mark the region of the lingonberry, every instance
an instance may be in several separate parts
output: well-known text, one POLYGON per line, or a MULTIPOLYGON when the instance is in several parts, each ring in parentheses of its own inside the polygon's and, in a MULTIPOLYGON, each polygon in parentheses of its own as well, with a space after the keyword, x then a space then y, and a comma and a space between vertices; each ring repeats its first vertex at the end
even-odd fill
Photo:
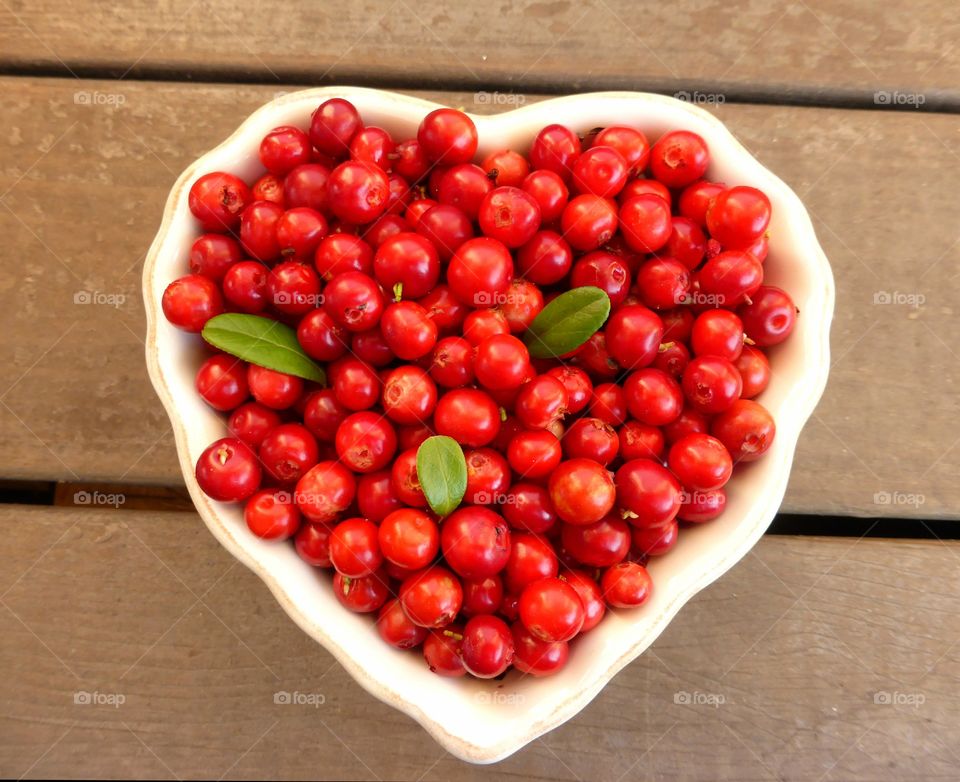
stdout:
POLYGON ((333 98, 322 103, 312 115, 309 136, 313 146, 322 153, 335 159, 345 157, 349 152, 349 144, 352 138, 363 125, 357 110, 349 101, 339 98, 333 98))
POLYGON ((321 442, 332 443, 339 425, 351 412, 338 401, 334 391, 329 388, 310 393, 307 397, 303 412, 304 424, 313 435, 321 442))
POLYGON ((407 365, 398 367, 390 371, 384 380, 382 396, 382 406, 388 418, 398 424, 413 425, 422 423, 432 416, 437 400, 437 387, 426 371, 417 366, 407 365))
POLYGON ((406 615, 399 600, 395 598, 386 602, 379 611, 376 624, 379 635, 388 644, 399 649, 411 649, 421 645, 427 636, 427 630, 413 623, 406 615))
POLYGON ((508 524, 503 517, 487 508, 475 506, 461 508, 449 516, 442 525, 440 535, 441 550, 447 563, 453 571, 465 579, 478 579, 499 573, 505 566, 510 555, 510 533, 508 524))
POLYGON ((380 398, 382 384, 379 376, 373 368, 354 357, 348 355, 329 366, 329 377, 336 400, 345 408, 355 411, 366 410, 374 406, 380 398))
POLYGON ((267 407, 277 410, 282 410, 293 406, 300 397, 304 389, 303 381, 298 377, 252 364, 247 368, 247 381, 252 395, 256 401, 267 407))
POLYGON ((329 545, 330 559, 337 572, 344 576, 356 578, 373 574, 382 564, 383 558, 378 541, 378 527, 367 519, 359 518, 352 518, 343 521, 336 525, 330 538, 329 545))
POLYGON ((391 485, 391 474, 389 469, 360 475, 357 484, 357 504, 361 515, 379 524, 391 513, 401 507, 400 501, 393 493, 391 485))
POLYGON ((498 390, 505 390, 519 387, 527 377, 530 364, 529 352, 523 342, 516 337, 506 334, 492 335, 477 345, 474 363, 474 369, 477 381, 487 389, 498 390))
POLYGON ((217 354, 206 360, 196 374, 195 387, 200 396, 214 409, 222 411, 232 410, 242 404, 248 397, 247 371, 245 362, 232 356, 217 354))
POLYGON ((398 443, 401 450, 416 449, 427 439, 435 434, 430 424, 422 424, 402 426, 398 427, 398 443))
POLYGON ((352 473, 339 462, 323 461, 315 465, 298 481, 295 491, 295 501, 303 516, 311 522, 328 523, 334 521, 353 501, 356 491, 356 481, 352 473))
POLYGON ((510 467, 506 458, 495 449, 487 447, 465 451, 467 474, 466 489, 463 501, 479 505, 490 505, 502 502, 511 479, 510 467))
MULTIPOLYGON (((258 450, 266 434, 281 423, 281 418, 277 412, 256 402, 248 402, 235 409, 228 420, 228 429, 233 436, 241 440, 252 449, 258 450)), ((243 379, 244 385, 246 385, 246 373, 244 370, 243 379)))
POLYGON ((756 461, 771 447, 775 436, 776 428, 772 415, 760 404, 751 400, 737 400, 728 409, 716 416, 711 425, 711 434, 715 437, 726 447, 735 463, 756 461))
POLYGON ((669 522, 676 516, 681 504, 681 487, 676 478, 665 468, 655 461, 648 459, 634 459, 624 463, 616 473, 617 500, 622 516, 636 526, 643 527, 660 526, 669 522))
POLYGON ((572 167, 581 153, 581 142, 576 133, 564 126, 557 124, 553 124, 542 129, 535 138, 529 153, 531 165, 536 169, 546 169, 558 175, 565 181, 570 178, 572 167))
POLYGON ((591 567, 609 567, 623 560, 628 554, 631 543, 630 526, 615 514, 610 514, 599 521, 588 525, 563 524, 561 528, 561 541, 566 552, 583 565, 591 567))
POLYGON ((226 272, 222 283, 223 297, 232 308, 248 314, 256 314, 262 312, 266 307, 269 299, 268 286, 268 278, 269 270, 263 264, 253 261, 242 261, 231 266, 226 272))
POLYGON ((470 220, 475 221, 479 215, 481 206, 485 198, 494 186, 481 167, 469 163, 452 166, 441 174, 438 181, 437 198, 440 204, 456 207, 462 211, 470 220))
POLYGON ((363 411, 352 414, 341 423, 335 436, 335 446, 338 458, 355 473, 368 473, 383 469, 390 463, 397 449, 397 439, 395 431, 388 420, 380 414, 368 411, 363 411))
POLYGON ((216 283, 207 277, 196 274, 190 274, 171 282, 164 291, 161 304, 166 319, 173 325, 182 330, 195 333, 200 332, 209 319, 222 313, 224 309, 223 298, 216 283))
POLYGON ((574 288, 588 286, 600 288, 609 296, 612 308, 616 308, 623 303, 628 294, 630 286, 630 271, 619 256, 603 251, 594 251, 583 256, 573 264, 570 276, 570 286, 574 288))
POLYGON ((694 270, 700 265, 706 253, 707 247, 707 238, 698 224, 690 218, 675 215, 672 219, 672 230, 669 238, 662 250, 663 254, 680 262, 689 270, 694 270))
POLYGON ((721 253, 707 261, 697 274, 700 293, 712 298, 716 305, 728 308, 733 308, 757 292, 763 280, 763 265, 753 256, 745 252, 731 251, 721 253))
POLYGON ((321 282, 313 268, 297 261, 288 261, 279 264, 272 269, 267 278, 267 288, 270 302, 276 310, 287 315, 302 316, 319 305, 320 301, 321 282))
POLYGON ((283 182, 283 197, 285 208, 307 207, 325 214, 328 210, 327 187, 330 171, 326 166, 316 163, 306 163, 296 167, 285 176, 283 182))
POLYGON ((269 172, 257 180, 251 188, 251 196, 253 201, 269 201, 275 203, 280 206, 286 208, 286 202, 283 189, 284 183, 283 178, 269 172))
POLYGON ((628 163, 622 154, 611 146, 596 145, 580 154, 572 168, 572 183, 574 190, 580 193, 588 193, 612 199, 621 191, 626 183, 629 171, 628 163))
POLYGON ((628 410, 626 394, 622 386, 616 383, 602 383, 595 387, 587 411, 590 416, 610 426, 617 427, 623 424, 627 417, 628 410))
POLYGON ((422 627, 433 628, 443 627, 453 621, 459 612, 462 604, 463 595, 461 582, 445 567, 434 565, 410 576, 400 585, 399 598, 406 614, 412 622, 422 627))
POLYGON ((414 184, 423 177, 429 169, 430 164, 425 155, 419 141, 415 139, 408 139, 396 145, 393 161, 393 170, 409 182, 414 184))
POLYGON ((354 224, 370 223, 387 209, 389 196, 389 180, 383 170, 372 164, 351 160, 340 164, 331 173, 327 183, 327 192, 329 208, 341 220, 354 224))
POLYGON ((249 498, 244 509, 244 519, 251 532, 258 537, 270 540, 283 540, 291 537, 297 533, 301 522, 301 515, 288 491, 266 489, 257 492, 249 498))
POLYGON ((564 454, 568 459, 577 458, 587 458, 598 462, 603 465, 607 465, 617 457, 619 449, 619 439, 617 433, 611 425, 598 418, 587 417, 576 420, 566 431, 562 442, 564 454))
POLYGON ((241 260, 241 248, 237 241, 229 236, 213 233, 207 233, 197 238, 191 247, 188 262, 191 273, 204 276, 216 282, 221 282, 229 269, 241 260))
POLYGON ((281 126, 273 129, 264 136, 259 147, 259 157, 265 168, 274 175, 283 176, 298 166, 309 163, 311 159, 311 142, 307 134, 295 126, 281 126))
POLYGON ((314 266, 324 281, 329 281, 340 274, 350 271, 359 272, 369 276, 373 275, 373 250, 369 243, 352 234, 336 233, 323 238, 317 248, 314 258, 314 266))
POLYGON ((618 433, 619 441, 619 454, 626 462, 633 459, 644 458, 658 460, 662 457, 665 446, 665 441, 663 433, 658 427, 643 424, 637 421, 627 421, 620 429, 618 433))
POLYGON ((706 214, 714 198, 726 189, 726 184, 702 180, 693 183, 683 189, 678 200, 678 210, 681 215, 692 220, 701 229, 707 228, 706 214))
POLYGON ((264 438, 259 448, 259 459, 268 475, 283 484, 292 484, 299 480, 320 458, 316 440, 305 426, 295 423, 283 423, 271 430, 264 438))
POLYGON ((727 359, 715 356, 699 356, 691 360, 684 372, 682 382, 683 392, 692 407, 699 412, 709 415, 720 413, 728 409, 740 396, 742 389, 742 380, 734 365, 727 359))
POLYGON ((673 421, 662 427, 661 431, 666 444, 670 445, 688 435, 696 433, 705 433, 709 431, 709 417, 695 409, 690 404, 685 404, 679 416, 673 421))
POLYGON ((553 224, 561 215, 569 199, 569 191, 563 179, 557 174, 550 170, 540 169, 530 173, 523 181, 520 187, 537 201, 540 210, 542 224, 553 224))
POLYGON ((295 548, 302 560, 315 567, 329 568, 332 564, 329 557, 329 540, 333 528, 326 524, 303 523, 299 528, 294 538, 295 548))
POLYGON ((276 227, 284 212, 283 206, 267 201, 256 201, 244 209, 240 216, 239 238, 243 249, 249 257, 266 262, 276 261, 280 256, 281 250, 277 237, 276 227))
POLYGON ((389 133, 383 129, 375 126, 369 126, 361 129, 354 134, 349 143, 349 154, 352 159, 375 165, 386 171, 390 170, 392 162, 391 158, 395 149, 395 145, 389 133))
POLYGON ((526 586, 520 596, 519 607, 520 620, 529 632, 542 641, 553 643, 569 641, 579 633, 584 621, 584 611, 582 602, 576 590, 565 581, 556 577, 549 577, 533 582, 526 586))
POLYGON ((443 261, 448 261, 460 246, 474 235, 473 226, 470 219, 464 211, 455 206, 444 204, 439 204, 427 210, 419 219, 415 229, 417 233, 430 241, 443 261))
POLYGON ((240 215, 252 201, 252 195, 246 183, 232 174, 221 172, 213 172, 202 176, 191 186, 188 196, 188 205, 191 212, 200 222, 204 231, 227 232, 236 229, 240 222, 240 215))
POLYGON ((306 314, 301 320, 297 328, 297 336, 298 340, 305 353, 319 362, 331 362, 341 357, 346 351, 347 331, 335 322, 327 309, 317 308, 306 314))
POLYGON ((609 126, 600 131, 594 138, 593 147, 604 146, 612 148, 621 154, 626 162, 630 173, 637 174, 645 169, 649 160, 650 146, 646 136, 640 131, 633 128, 621 126, 609 126))
POLYGON ((724 510, 726 503, 726 495, 723 489, 704 492, 698 491, 685 494, 684 499, 677 517, 679 520, 692 523, 702 523, 718 517, 724 510))
POLYGON ((488 177, 498 186, 507 186, 520 187, 530 171, 529 164, 524 156, 512 150, 500 150, 490 154, 483 160, 482 167, 488 177))
POLYGON ((463 629, 463 640, 461 646, 461 654, 464 666, 469 673, 478 678, 493 678, 500 675, 510 666, 514 659, 514 646, 513 635, 508 625, 501 619, 492 615, 479 615, 469 619, 463 629))
POLYGON ((518 249, 516 257, 518 273, 535 285, 552 285, 563 279, 571 269, 573 258, 572 250, 566 240, 554 231, 547 230, 536 233, 528 242, 518 249))
POLYGON ((536 200, 522 189, 515 187, 501 186, 492 190, 483 197, 478 214, 479 225, 484 235, 500 241, 508 247, 517 248, 527 243, 539 229, 541 221, 540 209, 536 200))
POLYGON ((610 606, 624 608, 636 607, 643 604, 649 597, 653 589, 652 581, 646 568, 639 564, 632 562, 623 562, 606 570, 601 579, 601 589, 603 597, 610 606))
POLYGON ((659 312, 658 314, 664 324, 663 341, 679 341, 684 342, 688 340, 692 331, 692 327, 696 317, 689 307, 683 306, 677 308, 659 312))
POLYGON ((620 194, 618 200, 621 204, 625 204, 629 200, 642 195, 652 195, 660 197, 669 207, 672 203, 672 197, 670 191, 666 186, 654 179, 649 179, 638 178, 629 181, 620 194))
POLYGON ((625 305, 615 310, 608 319, 604 332, 607 352, 624 369, 635 369, 647 366, 656 358, 663 336, 663 324, 659 316, 646 307, 639 305, 625 305))
POLYGON ((390 594, 387 576, 384 572, 379 572, 357 578, 345 576, 336 572, 333 577, 333 591, 339 602, 345 607, 352 611, 359 613, 371 613, 378 610, 386 601, 390 594))
POLYGON ((438 330, 436 324, 421 305, 413 301, 400 301, 388 305, 381 318, 380 326, 385 342, 396 356, 404 360, 411 361, 427 355, 433 350, 438 338, 438 330))
POLYGON ((438 284, 425 296, 418 299, 418 303, 426 309, 429 317, 435 322, 440 333, 445 335, 460 331, 467 315, 472 310, 454 296, 446 284, 438 284))
POLYGON ((632 527, 632 553, 636 556, 660 556, 666 553, 677 544, 679 533, 679 525, 676 519, 662 526, 646 528, 632 527))
POLYGON ((559 564, 555 550, 543 537, 528 533, 514 533, 511 537, 510 554, 503 572, 504 582, 508 594, 515 595, 521 594, 527 585, 544 578, 555 577, 559 570, 559 564))
POLYGON ((367 275, 360 272, 344 272, 334 277, 325 289, 323 306, 337 323, 350 331, 357 332, 366 331, 376 326, 380 319, 385 305, 383 293, 375 281, 367 275))
POLYGON ((672 232, 672 223, 669 203, 654 194, 642 194, 624 201, 619 210, 619 223, 625 240, 629 247, 641 253, 653 253, 665 246, 672 232))
POLYGON ((548 477, 560 463, 562 456, 562 450, 560 442, 556 435, 545 429, 519 431, 509 442, 507 456, 510 466, 519 475, 532 481, 548 477))
POLYGON ((498 575, 492 575, 476 580, 464 579, 463 584, 463 603, 461 611, 467 617, 486 614, 493 614, 497 612, 503 600, 504 594, 502 578, 498 575))
POLYGON ((196 464, 196 477, 199 487, 212 499, 225 502, 235 502, 245 500, 256 492, 260 485, 262 474, 260 465, 253 451, 239 439, 227 437, 216 441, 203 451, 196 464))
POLYGON ((513 261, 509 249, 500 241, 486 237, 477 237, 464 242, 453 255, 447 269, 447 282, 454 295, 461 301, 473 307, 485 307, 498 303, 500 295, 506 292, 513 278, 513 261))
POLYGON ((321 213, 308 207, 298 207, 287 210, 276 223, 275 229, 281 256, 308 263, 313 261, 315 252, 321 241, 328 231, 327 221, 321 213))
POLYGON ((448 108, 439 108, 427 114, 421 122, 416 135, 424 154, 430 161, 447 166, 470 162, 476 153, 478 141, 477 129, 472 120, 463 112, 448 108))
POLYGON ((429 372, 431 378, 439 385, 445 388, 459 388, 467 385, 474 380, 473 359, 473 348, 467 340, 460 337, 451 336, 439 340, 435 346, 429 372))
POLYGON ((668 187, 675 189, 683 188, 704 176, 709 160, 708 148, 702 137, 690 131, 678 130, 664 134, 652 147, 650 157, 650 170, 654 177, 668 187))
POLYGON ((716 194, 710 203, 706 213, 706 224, 711 237, 715 239, 726 249, 745 249, 762 236, 767 229, 771 216, 771 206, 768 197, 761 191, 753 187, 735 186, 716 194))
POLYGON ((691 284, 690 273, 685 265, 671 258, 653 258, 642 265, 637 272, 635 289, 644 305, 656 310, 665 310, 673 308, 687 300, 691 284))
POLYGON ((762 351, 749 345, 745 345, 739 357, 735 360, 734 364, 742 379, 742 386, 741 399, 751 399, 759 395, 769 384, 771 377, 771 369, 768 359, 762 351))
POLYGON ((547 373, 553 376, 562 382, 567 391, 567 410, 569 414, 575 415, 583 411, 592 399, 593 385, 588 375, 580 368, 569 366, 561 366, 550 369, 547 373))
POLYGON ((556 513, 549 498, 549 494, 545 487, 534 483, 519 482, 513 485, 506 496, 503 506, 503 514, 513 529, 538 534, 545 533, 553 527, 557 519, 556 513))
POLYGON ((668 457, 668 466, 684 487, 691 490, 707 491, 722 488, 727 482, 732 474, 733 464, 730 454, 722 443, 716 438, 706 434, 696 433, 684 436, 671 446, 668 457))
POLYGON ((562 462, 550 476, 548 486, 550 497, 559 517, 567 522, 575 524, 589 524, 600 520, 613 508, 616 498, 616 492, 612 475, 603 465, 590 459, 577 458, 562 462))
POLYGON ((586 370, 593 380, 611 380, 617 377, 621 372, 620 366, 610 355, 606 347, 606 341, 604 333, 598 331, 590 337, 576 353, 573 360, 586 370))
POLYGON ((474 346, 478 346, 492 336, 510 333, 509 324, 502 312, 498 309, 476 309, 466 315, 463 325, 463 337, 474 346))
POLYGON ((430 631, 423 643, 423 654, 428 667, 431 672, 444 677, 454 678, 464 676, 467 672, 463 664, 461 649, 463 638, 461 625, 450 625, 443 628, 430 631))
POLYGON ((543 374, 536 377, 522 386, 514 404, 514 413, 523 425, 532 429, 546 429, 566 414, 567 396, 566 388, 561 381, 550 375, 543 374))
POLYGON ((588 251, 596 249, 611 239, 619 224, 618 214, 614 201, 590 194, 582 194, 572 199, 564 208, 561 217, 561 233, 568 243, 577 250, 588 251))
POLYGON ((624 384, 624 390, 630 415, 641 423, 654 426, 664 426, 677 418, 683 407, 683 394, 681 387, 675 379, 661 370, 652 368, 643 368, 628 376, 624 384))
POLYGON ((605 615, 606 607, 599 585, 596 580, 581 570, 566 570, 560 574, 560 578, 568 583, 577 593, 581 600, 584 610, 584 620, 580 631, 581 635, 596 627, 605 615))
POLYGON ((374 259, 374 271, 377 281, 388 291, 399 290, 404 299, 416 299, 426 295, 436 285, 440 271, 440 259, 434 244, 425 237, 413 232, 405 232, 389 239, 377 249, 374 259))
POLYGON ((373 248, 378 248, 383 244, 393 237, 408 230, 408 226, 404 218, 395 214, 385 213, 375 220, 364 233, 365 238, 373 248))
POLYGON ((428 504, 420 483, 417 468, 417 448, 413 447, 401 452, 395 460, 391 469, 391 489, 400 501, 406 505, 417 508, 424 508, 428 504))
POLYGON ((404 218, 411 230, 415 231, 423 215, 430 209, 438 205, 437 201, 431 198, 423 198, 413 199, 404 211, 404 218))
POLYGON ((738 313, 743 323, 743 330, 757 346, 767 347, 779 344, 788 338, 796 324, 797 310, 794 303, 788 294, 779 288, 771 286, 760 286, 751 296, 751 301, 740 306, 738 313))
POLYGON ((417 570, 425 567, 434 561, 438 553, 440 544, 440 534, 436 523, 424 512, 411 508, 400 508, 392 512, 383 519, 379 528, 379 545, 384 557, 390 562, 411 570, 417 570))
POLYGON ((731 311, 723 309, 713 309, 702 312, 695 320, 691 335, 691 347, 695 356, 712 355, 736 362, 744 348, 744 329, 740 318, 731 311))

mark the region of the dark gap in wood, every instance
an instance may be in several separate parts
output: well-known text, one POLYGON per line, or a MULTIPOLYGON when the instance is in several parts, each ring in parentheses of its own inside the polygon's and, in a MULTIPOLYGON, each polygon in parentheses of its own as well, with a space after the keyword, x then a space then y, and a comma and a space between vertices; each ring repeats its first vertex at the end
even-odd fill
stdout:
MULTIPOLYGON (((58 483, 50 481, 0 480, 0 505, 6 504, 81 508, 189 512, 195 509, 186 487, 143 486, 97 482, 80 482, 58 483)), ((796 514, 778 514, 766 532, 771 535, 846 537, 960 540, 960 523, 950 519, 875 518, 796 514)))
POLYGON ((513 83, 508 76, 493 75, 481 81, 432 72, 399 75, 343 68, 330 73, 301 69, 272 69, 198 65, 141 64, 129 69, 123 65, 97 62, 61 64, 42 61, 0 62, 0 76, 65 77, 105 80, 124 78, 128 80, 224 84, 272 84, 278 86, 322 86, 336 84, 394 89, 559 95, 581 92, 616 90, 644 91, 676 96, 681 93, 709 108, 712 101, 735 103, 931 113, 960 113, 960 90, 939 88, 919 90, 887 85, 876 88, 826 86, 822 87, 772 83, 754 84, 705 81, 694 84, 684 80, 658 77, 612 76, 580 81, 568 81, 534 74, 525 76, 522 84, 513 83))

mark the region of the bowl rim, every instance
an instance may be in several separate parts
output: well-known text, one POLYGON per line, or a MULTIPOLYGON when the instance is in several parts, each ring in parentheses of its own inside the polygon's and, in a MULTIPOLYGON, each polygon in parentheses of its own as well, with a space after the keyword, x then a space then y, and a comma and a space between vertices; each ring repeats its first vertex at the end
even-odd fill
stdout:
POLYGON ((768 526, 783 500, 800 432, 822 396, 830 369, 830 323, 834 312, 835 288, 831 269, 802 201, 787 184, 756 159, 718 118, 694 104, 666 96, 646 92, 614 91, 570 94, 527 104, 494 114, 477 115, 466 112, 480 126, 495 118, 545 112, 551 105, 602 100, 655 103, 682 110, 709 124, 735 152, 750 157, 791 203, 791 216, 807 239, 811 262, 815 262, 823 284, 823 312, 806 314, 821 322, 818 347, 817 374, 807 379, 805 396, 796 403, 800 412, 793 439, 784 458, 779 484, 770 493, 766 509, 758 515, 758 522, 732 545, 715 567, 688 581, 650 623, 650 630, 621 654, 614 663, 561 703, 549 717, 530 724, 525 734, 489 744, 476 743, 447 730, 444 725, 359 665, 333 635, 306 617, 268 567, 258 561, 233 535, 196 482, 184 427, 159 360, 157 332, 159 302, 154 299, 154 280, 161 248, 169 240, 174 211, 185 195, 186 188, 203 169, 209 156, 240 143, 257 121, 287 103, 363 94, 369 98, 398 102, 429 111, 444 105, 399 92, 348 86, 332 86, 285 92, 250 114, 227 139, 189 164, 176 180, 166 200, 160 226, 145 257, 142 281, 146 320, 145 354, 149 377, 171 421, 180 466, 191 497, 201 518, 219 543, 263 581, 283 609, 303 631, 321 644, 368 693, 413 718, 452 755, 472 763, 496 763, 577 714, 602 690, 619 671, 645 651, 691 598, 726 572, 749 552, 768 526))

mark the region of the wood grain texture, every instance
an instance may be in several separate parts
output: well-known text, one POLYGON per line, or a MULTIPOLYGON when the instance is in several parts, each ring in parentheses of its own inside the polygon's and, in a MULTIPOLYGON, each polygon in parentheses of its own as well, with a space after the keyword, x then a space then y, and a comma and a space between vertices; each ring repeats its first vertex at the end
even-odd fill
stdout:
POLYGON ((422 779, 507 780, 815 780, 956 779, 957 757, 953 735, 959 717, 960 544, 766 537, 741 564, 694 599, 648 652, 623 671, 580 716, 493 768, 471 768, 443 752, 415 723, 364 693, 327 654, 289 621, 262 584, 218 546, 195 514, 6 507, 0 510, 0 554, 6 564, 0 582, 0 775, 8 776, 86 778, 422 779), (324 696, 318 707, 274 704, 278 690, 324 696), (79 692, 124 696, 120 705, 74 703, 79 692))
POLYGON ((811 0, 771 3, 700 0, 638 5, 627 0, 529 0, 476 4, 399 0, 370 0, 345 6, 333 3, 285 2, 281 13, 271 4, 238 4, 215 0, 175 0, 160 4, 137 0, 115 7, 88 0, 64 4, 48 0, 9 0, 0 7, 0 62, 11 65, 108 70, 111 74, 170 73, 199 80, 214 73, 279 82, 288 77, 311 83, 380 83, 473 89, 491 85, 524 90, 581 91, 593 88, 724 89, 788 96, 798 92, 829 95, 845 90, 901 89, 905 91, 943 91, 956 97, 960 76, 960 23, 940 0, 884 3, 882 10, 871 0, 811 0))
MULTIPOLYGON (((270 87, 94 82, 0 78, 0 106, 7 124, 0 138, 0 260, 9 272, 0 279, 0 359, 6 369, 0 395, 0 472, 4 477, 116 482, 181 483, 169 426, 145 374, 142 339, 145 329, 139 291, 141 262, 158 224, 168 188, 183 166, 228 135, 248 113, 277 92, 270 87)), ((838 299, 832 336, 833 370, 824 400, 802 436, 784 508, 786 512, 956 518, 960 513, 960 404, 954 390, 960 380, 960 328, 956 308, 960 251, 955 228, 955 187, 960 171, 960 128, 954 116, 726 104, 715 111, 748 148, 791 185, 808 205, 837 279, 838 299)), ((482 111, 499 108, 475 103, 470 93, 420 93, 437 100, 482 111)))

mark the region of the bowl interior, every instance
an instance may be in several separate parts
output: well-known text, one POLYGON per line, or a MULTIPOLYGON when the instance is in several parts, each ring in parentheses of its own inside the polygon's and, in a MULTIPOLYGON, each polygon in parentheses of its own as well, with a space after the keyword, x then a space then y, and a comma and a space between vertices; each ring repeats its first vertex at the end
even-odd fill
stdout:
POLYGON ((357 106, 366 124, 380 125, 399 139, 414 136, 421 117, 435 104, 396 94, 352 88, 325 88, 288 94, 259 110, 225 143, 196 162, 180 178, 170 196, 161 229, 148 256, 143 280, 148 316, 147 356, 152 378, 172 420, 184 475, 200 514, 217 538, 265 581, 294 620, 333 653, 367 690, 420 721, 448 750, 466 760, 485 763, 504 757, 581 710, 611 677, 655 640, 684 602, 743 557, 771 522, 783 497, 799 432, 823 391, 829 366, 828 330, 833 308, 833 280, 807 214, 796 195, 745 151, 720 122, 702 110, 673 99, 638 93, 607 93, 566 97, 529 105, 502 115, 474 117, 480 134, 480 155, 505 146, 525 152, 538 128, 557 121, 582 133, 597 125, 624 124, 640 128, 653 140, 669 129, 686 128, 703 135, 711 149, 710 179, 761 187, 774 205, 765 280, 789 290, 801 312, 792 339, 772 351, 773 380, 760 399, 776 417, 778 436, 764 461, 740 467, 729 485, 727 510, 717 521, 684 531, 674 551, 649 563, 655 592, 644 608, 610 612, 600 626, 574 643, 568 666, 559 674, 542 680, 512 672, 503 681, 449 680, 430 674, 419 655, 392 650, 380 641, 370 618, 343 610, 332 594, 329 576, 302 563, 291 545, 262 541, 248 532, 239 506, 213 502, 200 492, 193 477, 193 464, 206 445, 225 434, 224 419, 205 405, 194 391, 193 377, 206 354, 198 337, 177 331, 159 313, 158 304, 166 284, 184 273, 189 245, 199 231, 187 207, 186 191, 199 175, 214 170, 228 170, 250 180, 264 173, 256 153, 261 136, 282 123, 308 127, 310 114, 321 101, 333 96, 347 97, 357 106))

